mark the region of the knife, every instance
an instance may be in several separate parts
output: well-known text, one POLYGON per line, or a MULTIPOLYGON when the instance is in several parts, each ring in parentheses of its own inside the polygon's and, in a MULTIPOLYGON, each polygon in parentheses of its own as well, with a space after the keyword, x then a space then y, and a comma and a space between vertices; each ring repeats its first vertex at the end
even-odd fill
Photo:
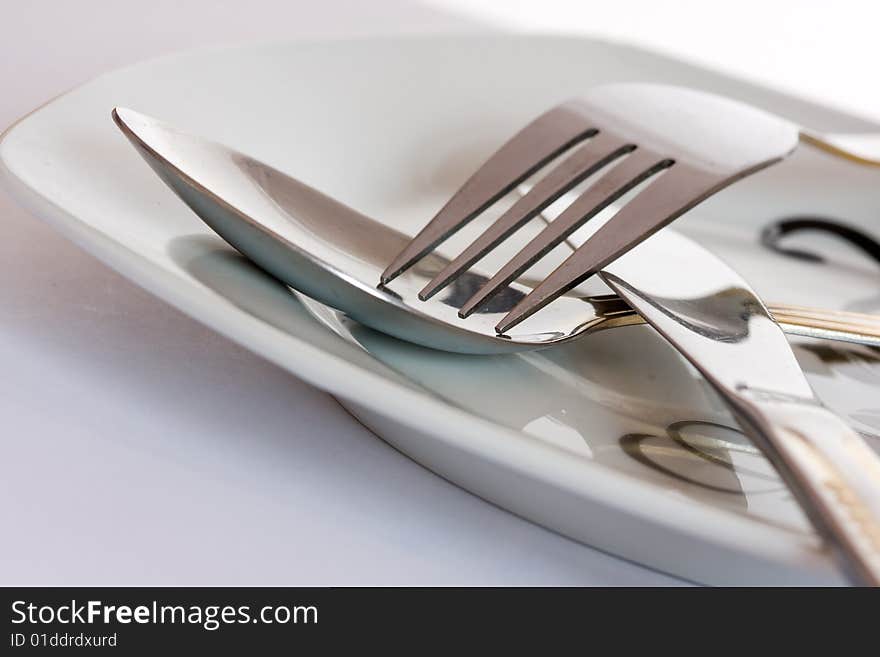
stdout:
POLYGON ((668 231, 663 240, 649 239, 608 266, 600 275, 607 284, 677 349, 706 379, 721 396, 748 435, 779 472, 850 578, 857 584, 880 586, 880 459, 861 437, 817 398, 800 367, 782 331, 750 285, 719 258, 686 237, 668 231))

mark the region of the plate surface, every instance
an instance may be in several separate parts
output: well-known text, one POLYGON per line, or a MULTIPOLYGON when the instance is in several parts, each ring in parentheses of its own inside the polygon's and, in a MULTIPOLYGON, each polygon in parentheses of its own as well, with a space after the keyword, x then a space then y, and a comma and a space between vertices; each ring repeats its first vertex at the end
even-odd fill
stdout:
MULTIPOLYGON (((707 583, 834 583, 842 581, 773 470, 742 437, 717 397, 680 357, 645 327, 622 328, 541 353, 477 357, 431 351, 366 330, 313 302, 299 300, 287 289, 249 264, 215 236, 154 176, 109 119, 112 106, 125 105, 244 151, 401 230, 413 233, 496 146, 542 109, 604 81, 640 80, 684 84, 734 96, 820 130, 871 131, 878 126, 645 51, 586 39, 508 36, 288 43, 175 55, 102 76, 35 111, 7 132, 0 146, 5 183, 23 202, 92 253, 165 300, 297 375, 331 392, 378 434, 429 468, 493 502, 583 542, 681 576, 707 583)), ((677 223, 677 227, 730 261, 770 301, 880 312, 880 276, 875 265, 829 239, 812 241, 829 258, 823 265, 788 259, 760 248, 757 233, 767 222, 794 213, 825 214, 876 231, 878 173, 802 147, 793 158, 722 192, 677 223)), ((796 353, 821 397, 880 447, 880 353, 867 349, 798 340, 796 353)))

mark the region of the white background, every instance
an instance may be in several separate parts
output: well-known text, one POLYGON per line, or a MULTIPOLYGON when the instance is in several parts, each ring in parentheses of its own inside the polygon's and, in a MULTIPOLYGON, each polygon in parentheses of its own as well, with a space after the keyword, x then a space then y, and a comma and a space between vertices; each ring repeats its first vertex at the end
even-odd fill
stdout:
MULTIPOLYGON (((0 192, 0 522, 0 584, 271 584, 286 585, 435 584, 581 584, 662 585, 678 581, 576 544, 501 511, 438 478, 376 439, 324 394, 241 349, 149 296, 49 230, 0 192)), ((880 86, 876 85, 876 36, 880 7, 877 2, 741 2, 726 4, 707 2, 509 2, 434 0, 425 5, 401 0, 244 1, 6 0, 0 7, 0 128, 63 91, 98 74, 152 56, 201 45, 306 36, 444 32, 486 28, 582 31, 657 47, 870 116, 880 117, 880 86)))

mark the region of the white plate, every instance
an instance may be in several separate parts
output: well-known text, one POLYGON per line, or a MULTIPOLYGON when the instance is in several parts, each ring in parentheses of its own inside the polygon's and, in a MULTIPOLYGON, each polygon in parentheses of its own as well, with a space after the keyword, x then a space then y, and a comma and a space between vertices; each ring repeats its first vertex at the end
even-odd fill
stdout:
MULTIPOLYGON (((865 131, 880 127, 651 53, 591 40, 510 36, 395 39, 276 44, 175 55, 106 75, 47 104, 11 128, 0 145, 5 182, 25 204, 114 268, 201 321, 336 396, 373 430, 422 464, 490 501, 581 541, 669 572, 707 583, 832 583, 841 581, 797 507, 764 460, 737 433, 719 400, 677 355, 644 326, 620 329, 540 354, 473 358, 430 351, 353 326, 314 303, 308 311, 290 292, 226 247, 152 174, 109 119, 112 105, 132 107, 249 153, 386 222, 412 233, 501 141, 540 110, 600 82, 615 80, 663 81, 705 88, 753 102, 819 129, 865 131)), ((794 261, 760 249, 755 233, 766 221, 797 210, 831 214, 869 227, 880 207, 871 195, 880 174, 803 149, 792 159, 723 192, 677 225, 728 259, 772 301, 880 310, 877 268, 834 243, 821 244, 837 258, 825 266, 794 261)), ((822 398, 868 435, 880 428, 878 353, 804 342, 797 352, 822 398)))

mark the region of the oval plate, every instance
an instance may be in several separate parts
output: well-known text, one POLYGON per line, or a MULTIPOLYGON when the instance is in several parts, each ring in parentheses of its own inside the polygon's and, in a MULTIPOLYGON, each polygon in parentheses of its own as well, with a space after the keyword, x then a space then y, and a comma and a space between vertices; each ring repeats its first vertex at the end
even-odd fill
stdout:
MULTIPOLYGON (((426 467, 509 510, 591 545, 693 580, 719 584, 840 583, 841 579, 773 471, 740 434, 713 393, 673 351, 646 327, 621 328, 539 354, 473 357, 430 351, 366 330, 312 302, 303 302, 219 241, 147 168, 109 119, 113 105, 127 105, 256 157, 411 235, 497 145, 539 111, 601 82, 640 80, 695 86, 757 104, 820 130, 869 131, 880 127, 646 51, 587 39, 509 36, 292 42, 170 56, 108 74, 37 109, 7 132, 0 146, 5 183, 28 207, 111 266, 183 311, 335 396, 373 430, 426 467)), ((868 227, 875 218, 877 173, 803 148, 789 161, 722 192, 676 225, 730 261, 770 300, 867 311, 879 309, 877 269, 833 245, 830 261, 823 265, 790 260, 757 247, 756 233, 765 222, 791 212, 829 213, 868 227)), ((797 351, 821 397, 868 435, 880 426, 876 387, 880 380, 877 351, 802 341, 797 351)))

